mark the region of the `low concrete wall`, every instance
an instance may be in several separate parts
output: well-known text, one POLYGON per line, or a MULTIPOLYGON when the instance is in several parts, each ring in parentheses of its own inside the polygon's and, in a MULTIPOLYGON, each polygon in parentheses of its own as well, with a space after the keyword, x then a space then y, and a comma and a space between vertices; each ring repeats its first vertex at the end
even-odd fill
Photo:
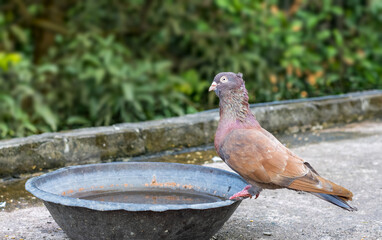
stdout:
MULTIPOLYGON (((21 173, 25 173, 77 164, 100 162, 107 160, 153 154, 172 149, 178 149, 208 145, 212 144, 219 117, 217 109, 170 119, 137 123, 130 123, 118 124, 108 127, 87 128, 57 133, 49 133, 22 138, 0 141, 0 177, 12 176, 21 173)), ((272 132, 294 132, 311 128, 318 125, 325 127, 329 125, 382 117, 382 90, 370 91, 318 98, 257 104, 251 105, 251 109, 255 114, 262 126, 272 132)))

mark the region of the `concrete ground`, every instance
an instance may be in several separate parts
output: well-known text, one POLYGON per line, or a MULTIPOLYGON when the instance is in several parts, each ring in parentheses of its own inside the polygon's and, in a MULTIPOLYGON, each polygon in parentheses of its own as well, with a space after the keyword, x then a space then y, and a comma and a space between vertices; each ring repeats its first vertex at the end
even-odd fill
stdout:
MULTIPOLYGON (((311 195, 285 190, 263 191, 258 199, 250 199, 244 200, 237 210, 213 239, 329 239, 382 239, 382 122, 364 122, 319 131, 307 134, 296 134, 293 138, 305 140, 304 144, 296 147, 292 144, 292 150, 307 161, 323 176, 349 189, 355 194, 351 205, 358 208, 358 212, 348 212, 311 195), (317 141, 318 136, 327 136, 321 141, 317 141), (308 141, 311 136, 316 141, 308 141)), ((68 239, 65 234, 54 221, 45 207, 39 203, 12 211, 0 211, 0 239, 68 239)), ((220 168, 229 169, 223 162, 206 165, 220 168)))

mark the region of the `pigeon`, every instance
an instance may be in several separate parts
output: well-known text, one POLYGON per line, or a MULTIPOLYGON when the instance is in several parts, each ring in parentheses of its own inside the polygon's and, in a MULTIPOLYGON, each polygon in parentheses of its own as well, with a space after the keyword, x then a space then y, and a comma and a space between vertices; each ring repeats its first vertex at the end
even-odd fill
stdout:
POLYGON ((350 211, 358 210, 354 207, 352 207, 346 202, 352 199, 353 194, 349 190, 326 179, 320 176, 312 166, 294 153, 281 143, 273 135, 263 128, 262 128, 249 108, 248 99, 248 93, 241 73, 226 72, 222 72, 216 75, 208 91, 214 91, 219 98, 220 118, 215 136, 214 144, 216 151, 226 164, 246 180, 250 184, 241 191, 229 198, 232 200, 241 200, 255 195, 257 198, 263 189, 276 189, 285 188, 297 191, 302 191, 310 193, 318 197, 344 209, 350 211))

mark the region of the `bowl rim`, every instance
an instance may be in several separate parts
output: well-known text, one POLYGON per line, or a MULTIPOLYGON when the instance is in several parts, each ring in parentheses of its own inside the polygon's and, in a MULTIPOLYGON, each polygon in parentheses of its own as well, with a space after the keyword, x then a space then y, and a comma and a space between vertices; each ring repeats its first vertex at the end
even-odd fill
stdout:
POLYGON ((178 210, 191 209, 200 210, 223 207, 231 205, 236 202, 240 202, 243 200, 229 200, 229 199, 222 201, 208 203, 190 204, 166 204, 160 205, 150 204, 128 203, 106 202, 82 199, 59 195, 45 191, 36 186, 36 182, 43 178, 45 178, 57 174, 74 169, 79 168, 103 165, 124 164, 133 164, 170 165, 174 166, 175 165, 186 166, 199 169, 210 170, 216 171, 220 174, 224 174, 237 179, 245 184, 247 184, 245 180, 236 173, 221 169, 205 166, 189 164, 160 162, 112 162, 108 163, 104 163, 88 164, 64 167, 54 171, 35 177, 28 179, 25 185, 25 189, 32 194, 43 201, 72 207, 81 207, 99 211, 114 211, 121 210, 137 212, 138 211, 148 211, 161 212, 171 210, 178 210))

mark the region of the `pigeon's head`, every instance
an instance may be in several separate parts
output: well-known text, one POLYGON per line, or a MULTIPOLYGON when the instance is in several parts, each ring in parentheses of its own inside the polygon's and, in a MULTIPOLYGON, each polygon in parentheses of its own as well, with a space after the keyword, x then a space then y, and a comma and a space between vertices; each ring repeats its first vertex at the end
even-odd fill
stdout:
POLYGON ((240 89, 244 84, 243 76, 242 73, 225 72, 221 72, 216 75, 209 89, 209 91, 210 91, 214 90, 217 96, 220 97, 226 93, 231 91, 234 90, 240 89))

